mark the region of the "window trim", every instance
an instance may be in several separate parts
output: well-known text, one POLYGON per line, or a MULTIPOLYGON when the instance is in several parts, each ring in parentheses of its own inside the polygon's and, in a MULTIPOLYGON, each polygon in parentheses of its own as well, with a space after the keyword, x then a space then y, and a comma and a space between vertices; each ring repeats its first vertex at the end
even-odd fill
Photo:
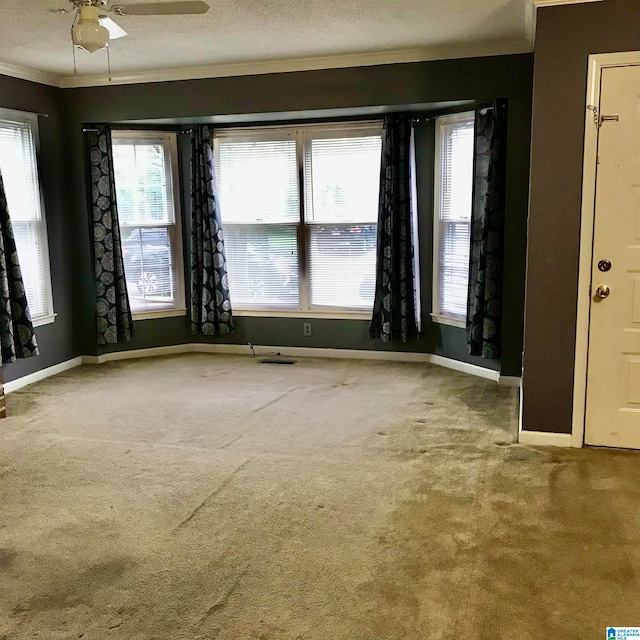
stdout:
POLYGON ((351 313, 343 309, 335 311, 321 312, 316 310, 282 309, 265 308, 261 309, 254 308, 250 309, 243 308, 238 310, 234 309, 234 316, 273 318, 309 318, 320 319, 343 320, 371 320, 371 311, 355 311, 351 313))
POLYGON ((27 123, 30 127, 36 166, 38 187, 40 202, 40 210, 39 233, 42 251, 44 289, 44 295, 46 310, 44 314, 31 318, 33 326, 38 327, 53 323, 57 315, 54 309, 48 230, 42 181, 42 168, 38 115, 34 113, 0 107, 0 119, 10 122, 27 123))
POLYGON ((183 242, 183 231, 179 166, 177 136, 176 132, 127 129, 112 129, 112 139, 122 139, 132 141, 162 141, 165 146, 165 153, 169 151, 169 163, 171 175, 174 205, 174 223, 170 225, 165 224, 151 225, 123 225, 119 222, 121 233, 123 228, 160 227, 169 229, 173 227, 175 233, 169 235, 175 243, 174 252, 176 284, 176 305, 166 306, 159 304, 157 308, 150 308, 132 312, 132 319, 136 321, 184 316, 187 314, 183 242))
POLYGON ((461 315, 443 312, 440 307, 440 252, 441 230, 440 214, 442 175, 442 135, 443 126, 467 121, 474 118, 474 111, 467 111, 463 112, 436 117, 435 146, 435 161, 433 222, 433 236, 432 309, 430 315, 432 322, 466 329, 466 317, 461 315))
POLYGON ((307 144, 314 139, 314 133, 322 132, 325 139, 344 137, 345 132, 355 137, 366 135, 383 135, 383 119, 369 120, 302 124, 294 125, 274 125, 247 127, 227 127, 214 130, 214 157, 216 166, 219 162, 220 140, 229 139, 239 142, 247 142, 265 140, 294 140, 296 144, 297 174, 297 183, 300 210, 297 224, 298 272, 298 306, 276 306, 256 304, 243 304, 239 306, 232 301, 234 315, 240 316, 345 319, 371 319, 372 308, 356 307, 331 307, 324 305, 314 305, 310 303, 309 247, 308 229, 311 222, 307 222, 307 208, 308 186, 305 179, 307 173, 306 160, 307 144))

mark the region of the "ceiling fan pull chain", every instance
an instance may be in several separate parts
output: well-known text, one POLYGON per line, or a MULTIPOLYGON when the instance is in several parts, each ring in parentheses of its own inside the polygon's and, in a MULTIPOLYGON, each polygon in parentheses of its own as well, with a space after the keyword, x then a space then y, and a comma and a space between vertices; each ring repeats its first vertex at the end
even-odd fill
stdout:
POLYGON ((77 65, 76 54, 75 45, 73 41, 73 24, 74 26, 77 19, 77 15, 72 25, 71 32, 71 41, 73 57, 74 71, 74 75, 78 75, 77 65))
POLYGON ((107 53, 108 69, 108 81, 111 82, 112 80, 111 66, 110 59, 110 47, 108 42, 106 48, 107 53))

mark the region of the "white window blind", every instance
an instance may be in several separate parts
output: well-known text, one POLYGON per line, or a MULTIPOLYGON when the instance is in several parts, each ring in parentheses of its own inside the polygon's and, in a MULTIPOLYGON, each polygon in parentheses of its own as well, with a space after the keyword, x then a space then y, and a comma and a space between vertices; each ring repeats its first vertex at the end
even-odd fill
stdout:
POLYGON ((34 129, 36 125, 35 118, 27 115, 19 119, 3 119, 0 109, 0 170, 2 174, 9 212, 13 228, 30 313, 35 325, 40 324, 39 320, 51 321, 53 313, 46 227, 43 212, 36 156, 34 129))
POLYGON ((298 186, 296 138, 290 134, 275 131, 272 138, 244 136, 218 139, 216 146, 216 173, 223 225, 231 300, 235 308, 250 307, 299 308, 299 285, 297 233, 300 215, 300 202, 298 186))
POLYGON ((473 168, 474 120, 473 112, 459 115, 443 117, 437 119, 439 147, 436 154, 438 183, 436 187, 439 196, 436 203, 435 230, 434 237, 436 244, 437 268, 434 274, 434 315, 462 320, 466 319, 469 263, 473 168))
POLYGON ((331 125, 219 131, 215 141, 217 183, 224 229, 231 298, 234 309, 255 308, 310 311, 367 310, 372 308, 375 284, 376 232, 381 154, 381 127, 378 123, 331 125))
POLYGON ((126 279, 132 313, 144 313, 185 307, 182 280, 181 236, 174 178, 175 136, 163 134, 143 134, 139 132, 114 132, 112 136, 116 194, 126 279))
POLYGON ((305 152, 306 182, 306 209, 309 237, 309 298, 312 306, 352 309, 372 309, 374 297, 378 206, 381 157, 381 137, 379 132, 372 135, 362 135, 361 131, 346 137, 344 132, 335 133, 329 137, 321 137, 323 132, 312 132, 307 141, 305 152))

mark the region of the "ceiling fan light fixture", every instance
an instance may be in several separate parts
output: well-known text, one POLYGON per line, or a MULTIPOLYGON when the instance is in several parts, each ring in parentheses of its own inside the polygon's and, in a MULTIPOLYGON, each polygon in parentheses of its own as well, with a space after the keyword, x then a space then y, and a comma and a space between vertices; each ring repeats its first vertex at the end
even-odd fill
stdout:
POLYGON ((107 46, 109 41, 109 30, 100 24, 99 17, 98 8, 91 5, 83 5, 79 7, 79 14, 77 23, 72 28, 72 37, 74 45, 77 45, 90 52, 94 52, 107 46))

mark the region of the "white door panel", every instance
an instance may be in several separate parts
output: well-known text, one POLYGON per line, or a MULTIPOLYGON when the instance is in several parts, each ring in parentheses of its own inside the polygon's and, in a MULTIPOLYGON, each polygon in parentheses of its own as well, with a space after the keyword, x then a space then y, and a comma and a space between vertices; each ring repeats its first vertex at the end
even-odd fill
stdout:
POLYGON ((640 66, 629 66, 602 69, 600 114, 619 115, 619 121, 604 121, 599 133, 592 276, 592 292, 589 345, 585 438, 586 444, 613 447, 640 448, 640 66), (609 287, 609 296, 600 300, 596 293, 598 286, 609 287), (611 270, 603 272, 598 266, 601 260, 610 260, 611 270))

